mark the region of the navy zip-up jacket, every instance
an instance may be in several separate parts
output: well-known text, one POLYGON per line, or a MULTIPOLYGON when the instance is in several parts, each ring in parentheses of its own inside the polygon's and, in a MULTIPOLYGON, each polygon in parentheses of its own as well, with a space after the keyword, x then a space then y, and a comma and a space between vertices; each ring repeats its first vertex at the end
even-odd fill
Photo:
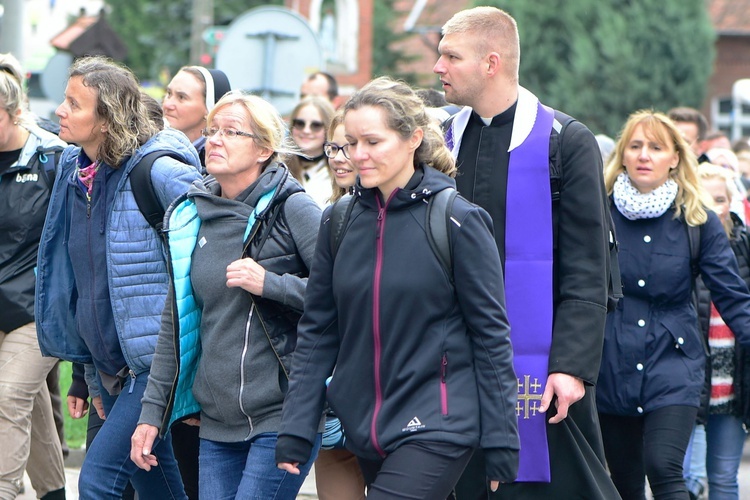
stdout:
POLYGON ((357 198, 334 261, 330 246, 330 207, 324 214, 306 293, 304 313, 298 329, 298 342, 277 445, 277 462, 305 462, 315 438, 319 416, 326 398, 325 379, 335 370, 326 397, 343 424, 347 437, 347 447, 359 457, 379 460, 409 440, 429 440, 485 449, 489 478, 512 482, 516 475, 519 448, 516 413, 517 387, 505 308, 502 270, 489 216, 484 210, 457 196, 452 212, 451 236, 455 289, 429 244, 425 227, 427 199, 444 188, 456 186, 453 180, 426 165, 419 169, 405 189, 398 189, 384 202, 376 189, 356 189, 357 198))

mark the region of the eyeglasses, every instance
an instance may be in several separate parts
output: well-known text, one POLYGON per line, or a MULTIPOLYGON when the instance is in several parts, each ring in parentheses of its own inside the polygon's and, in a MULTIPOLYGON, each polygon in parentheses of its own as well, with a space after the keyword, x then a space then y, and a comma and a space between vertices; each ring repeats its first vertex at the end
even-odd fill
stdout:
POLYGON ((238 136, 244 137, 257 138, 257 136, 253 134, 246 132, 230 128, 223 128, 211 127, 202 129, 201 133, 204 137, 209 138, 215 136, 218 132, 221 137, 232 139, 238 136))
POLYGON ((330 160, 336 157, 339 151, 341 151, 346 159, 350 159, 349 152, 349 143, 340 146, 334 143, 329 142, 325 142, 323 148, 324 153, 330 160))
POLYGON ((301 119, 292 119, 292 127, 297 130, 302 131, 309 125, 310 130, 314 133, 317 133, 324 129, 324 123, 320 121, 313 121, 307 122, 301 119))

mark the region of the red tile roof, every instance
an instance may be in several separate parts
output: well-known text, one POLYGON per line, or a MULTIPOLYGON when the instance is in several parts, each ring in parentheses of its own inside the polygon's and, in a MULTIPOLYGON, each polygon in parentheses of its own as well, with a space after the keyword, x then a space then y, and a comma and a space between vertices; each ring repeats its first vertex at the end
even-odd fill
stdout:
POLYGON ((750 35, 750 0, 708 0, 709 13, 714 27, 718 35, 741 35, 745 36, 750 35))
POLYGON ((50 42, 53 47, 62 50, 68 50, 71 44, 90 28, 99 18, 98 16, 81 16, 68 27, 54 37, 50 42))

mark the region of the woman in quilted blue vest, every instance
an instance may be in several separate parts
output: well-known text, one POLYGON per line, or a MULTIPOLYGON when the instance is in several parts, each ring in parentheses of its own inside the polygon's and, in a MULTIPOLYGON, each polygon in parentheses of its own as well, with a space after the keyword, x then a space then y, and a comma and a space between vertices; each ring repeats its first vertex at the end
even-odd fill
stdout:
MULTIPOLYGON (((80 472, 78 488, 81 498, 120 499, 127 482, 131 481, 141 499, 186 499, 169 437, 156 446, 163 467, 153 474, 142 471, 129 461, 130 437, 136 425, 158 335, 160 318, 167 292, 167 273, 162 239, 140 211, 132 191, 148 187, 131 185, 131 173, 145 154, 166 149, 182 160, 162 156, 154 162, 149 177, 160 206, 165 207, 200 177, 198 154, 183 133, 167 130, 159 132, 147 114, 136 78, 129 70, 103 57, 80 58, 71 68, 64 101, 57 109, 63 140, 79 145, 66 148, 61 157, 40 243, 36 296, 37 333, 42 354, 85 364, 89 394, 99 416, 105 421, 88 451, 80 472)), ((68 408, 73 419, 85 416, 89 406, 84 397, 68 395, 68 408)))

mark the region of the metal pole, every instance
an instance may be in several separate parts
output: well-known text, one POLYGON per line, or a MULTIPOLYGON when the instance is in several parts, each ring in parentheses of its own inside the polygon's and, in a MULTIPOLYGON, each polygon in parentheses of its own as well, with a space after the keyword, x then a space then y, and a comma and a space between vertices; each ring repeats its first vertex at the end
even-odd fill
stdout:
POLYGON ((207 65, 201 59, 201 55, 209 53, 208 47, 202 36, 203 31, 214 24, 214 0, 193 0, 192 5, 191 39, 190 56, 190 63, 194 65, 207 65))
POLYGON ((4 9, 4 13, 2 17, 2 26, 0 30, 0 52, 10 52, 16 57, 23 66, 24 64, 24 31, 25 21, 23 0, 7 0, 3 2, 4 9))

